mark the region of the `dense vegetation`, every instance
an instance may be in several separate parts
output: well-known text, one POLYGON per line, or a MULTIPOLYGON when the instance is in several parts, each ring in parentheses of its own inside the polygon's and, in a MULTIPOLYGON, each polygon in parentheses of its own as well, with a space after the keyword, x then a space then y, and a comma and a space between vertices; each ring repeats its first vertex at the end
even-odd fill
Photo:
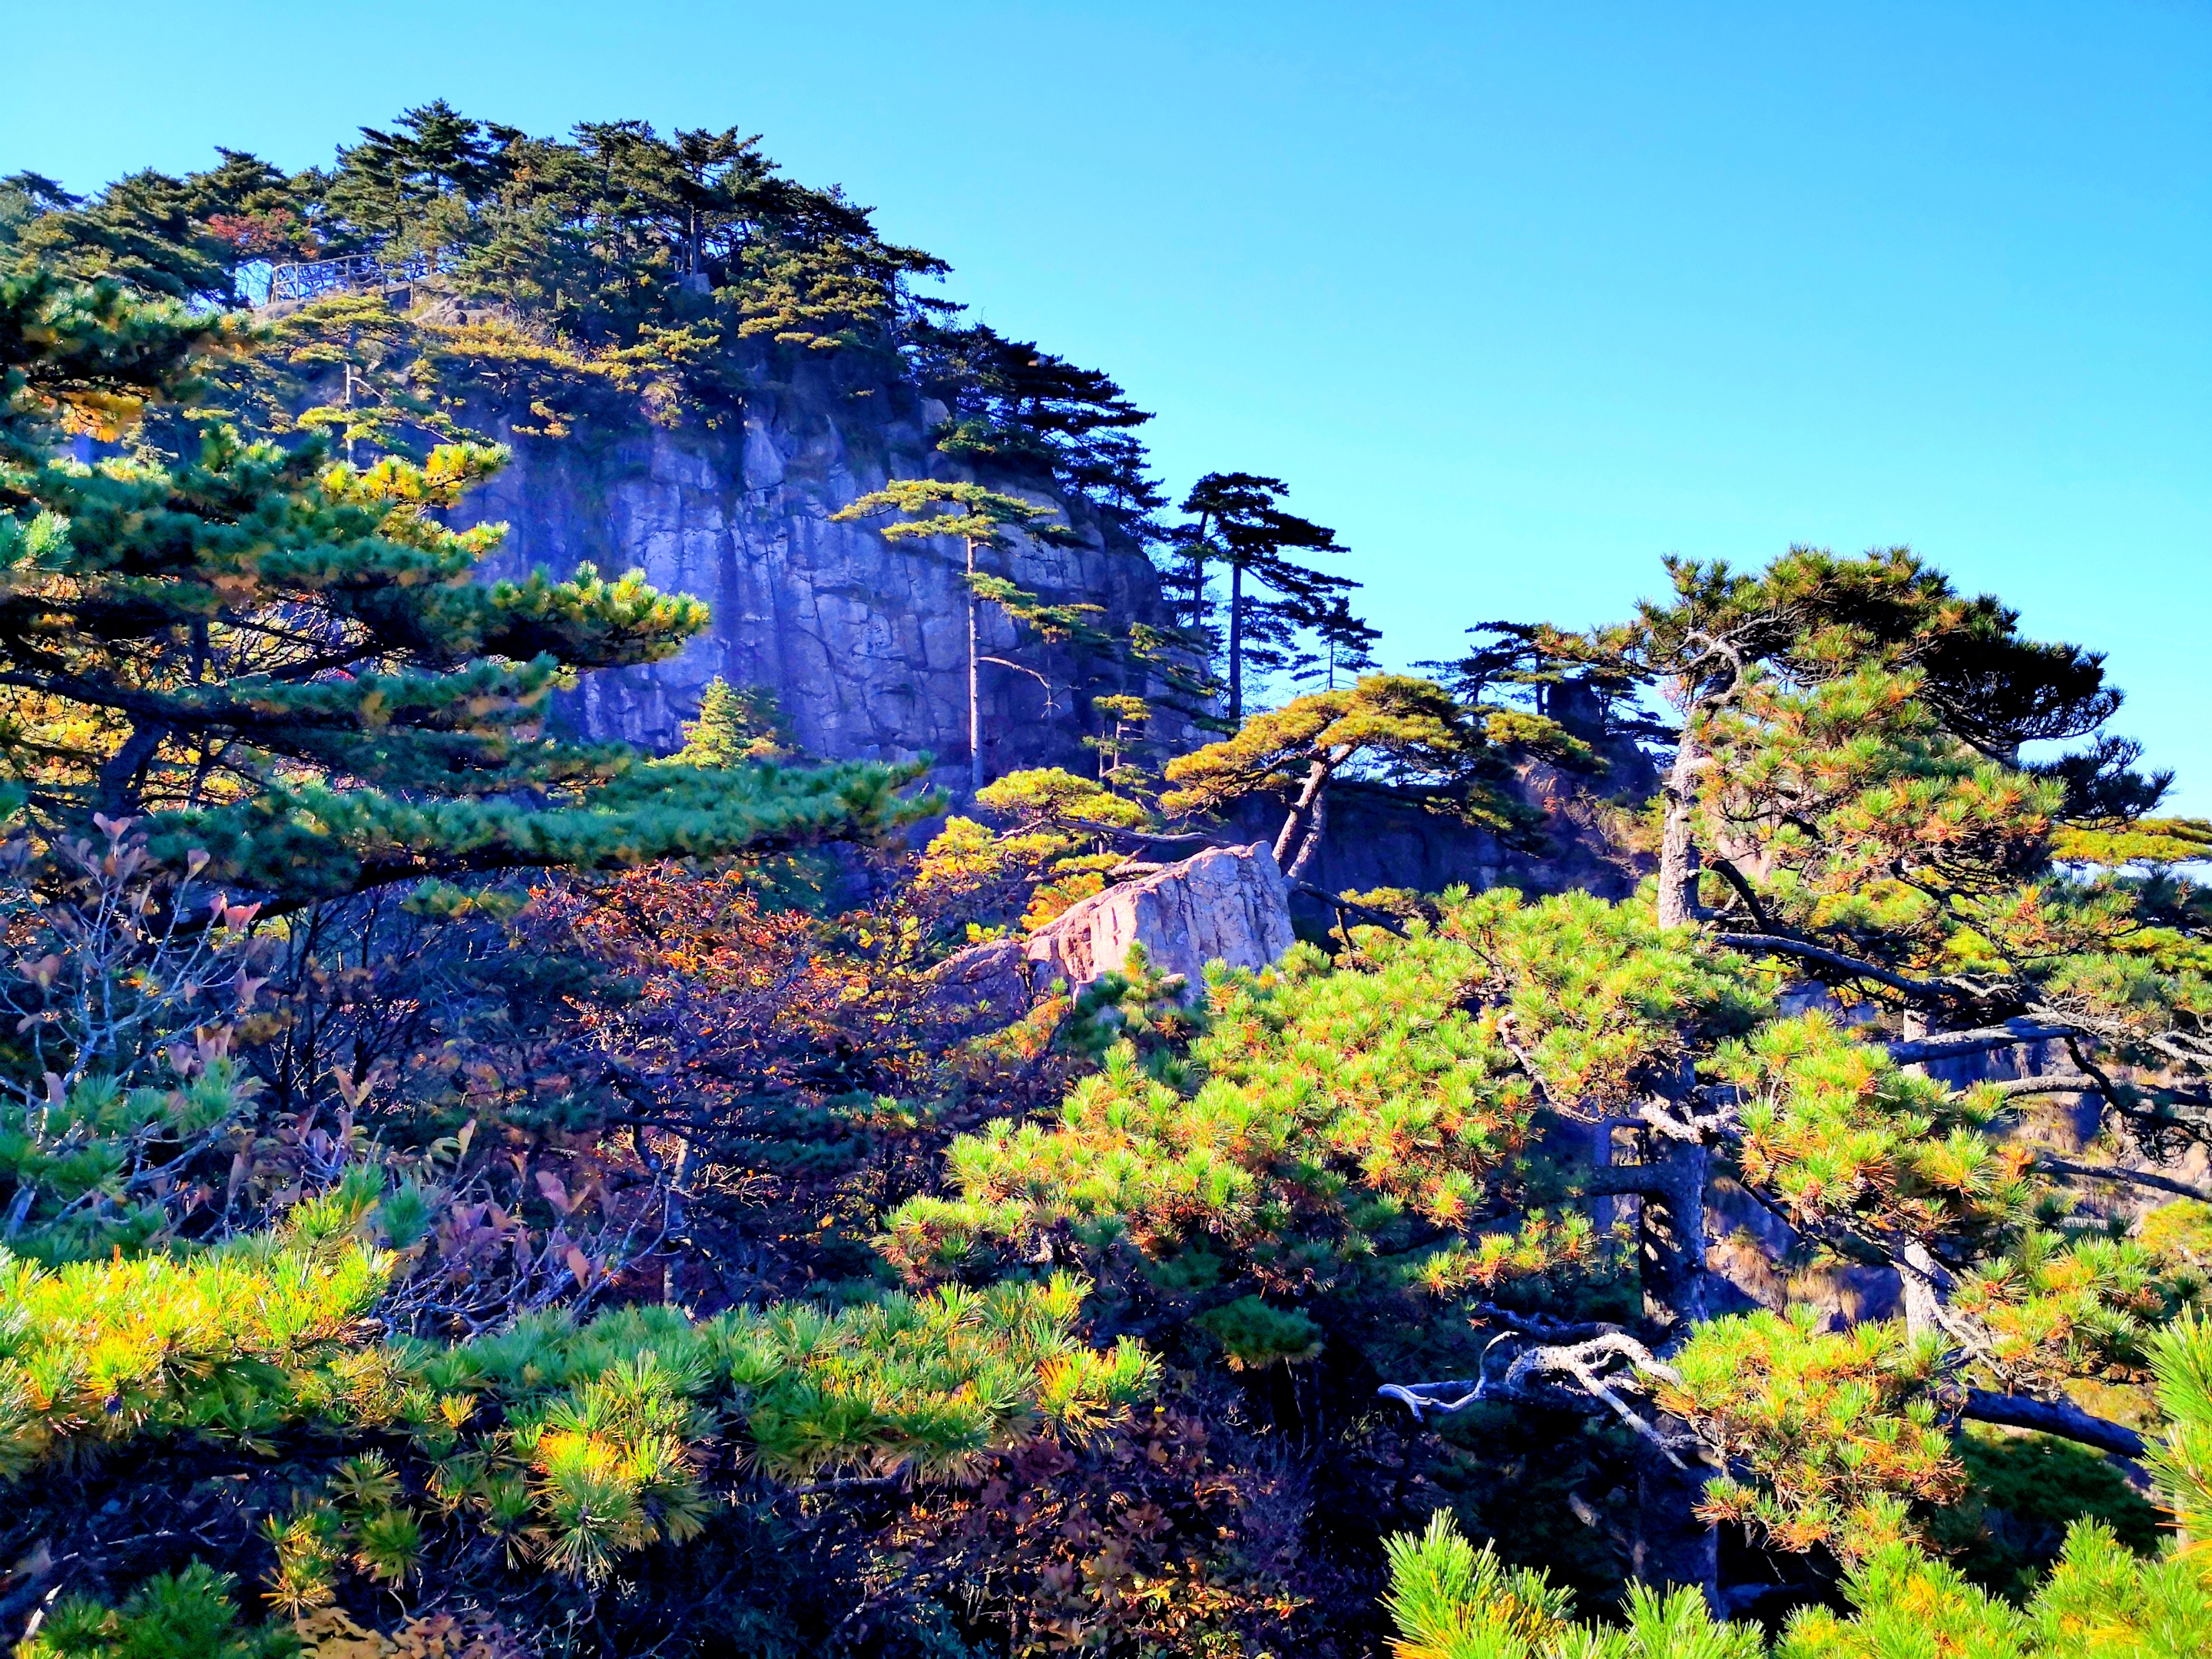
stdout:
POLYGON ((217 374, 210 400, 259 430, 327 432, 345 452, 421 456, 431 445, 483 438, 478 422, 495 411, 520 435, 586 438, 601 424, 732 425, 749 394, 788 385, 810 364, 853 397, 896 377, 946 411, 933 436, 948 465, 1083 497, 1161 562, 1182 627, 1166 640, 1141 630, 1121 647, 1153 664, 1192 710, 1218 678, 1233 724, 1248 671, 1334 686, 1367 667, 1373 634, 1347 606, 1355 581, 1297 562, 1293 552, 1342 553, 1331 532, 1279 508, 1282 481, 1237 472, 1208 474, 1189 493, 1175 523, 1133 429, 1149 419, 1109 376, 961 317, 961 306, 925 290, 946 268, 926 252, 884 242, 865 208, 788 179, 738 129, 658 134, 642 122, 585 123, 559 141, 467 118, 439 101, 340 149, 332 166, 289 175, 246 152, 223 150, 216 167, 179 178, 145 170, 82 200, 33 173, 0 179, 0 265, 125 281, 140 291, 205 305, 233 305, 265 290, 274 266, 349 259, 372 279, 349 289, 310 285, 308 303, 279 307, 268 349, 217 374), (438 304, 395 306, 427 279, 438 304))
POLYGON ((1044 1654, 1613 1656, 2197 1654, 2211 1642, 2212 1348, 2207 1319, 2212 906, 2187 875, 2212 826, 2155 815, 2167 783, 2106 728, 2120 702, 2094 653, 2038 640, 1907 553, 1790 551, 1757 573, 1678 562, 1667 595, 1594 632, 1492 623, 1440 682, 1373 672, 1345 580, 1290 557, 1341 551, 1260 475, 1209 474, 1167 527, 1118 386, 911 295, 934 265, 728 134, 602 125, 545 142, 429 107, 295 178, 240 155, 182 180, 137 174, 85 203, 20 175, 0 195, 0 752, 8 781, 0 1045, 0 1616, 25 1655, 1044 1654), (916 769, 808 763, 763 694, 718 683, 672 756, 562 736, 555 697, 580 675, 677 651, 704 617, 631 575, 475 580, 496 532, 451 531, 441 511, 502 460, 467 424, 489 400, 583 443, 597 415, 716 422, 796 362, 844 356, 936 388, 941 471, 851 504, 886 534, 962 540, 972 606, 1162 663, 1224 729, 1189 753, 1158 753, 1144 698, 1100 698, 1095 763, 988 780, 918 848, 916 769), (1501 885, 1326 895, 1322 924, 1273 966, 1180 984, 1147 965, 982 1006, 936 971, 952 952, 1043 923, 1237 812, 1264 815, 1294 878, 1310 866, 1345 781, 1382 781, 1509 850, 1565 832, 1530 780, 1615 796, 1657 775, 1649 807, 1592 817, 1647 875, 1626 897, 1501 885), (1094 494, 1181 583, 1181 629, 1139 640, 985 568, 999 538, 1052 526, 1005 482, 1094 494), (357 254, 411 270, 409 309, 353 289, 254 321, 236 310, 256 260, 357 254))

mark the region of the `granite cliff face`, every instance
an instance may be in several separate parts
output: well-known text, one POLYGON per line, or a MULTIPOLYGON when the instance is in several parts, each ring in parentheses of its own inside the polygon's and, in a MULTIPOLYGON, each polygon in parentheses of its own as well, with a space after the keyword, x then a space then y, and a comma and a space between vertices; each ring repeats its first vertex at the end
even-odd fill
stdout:
MULTIPOLYGON (((1040 475, 969 470, 936 450, 933 435, 946 412, 912 386, 842 352, 798 364, 787 380, 757 388, 725 425, 656 426, 640 413, 541 438, 500 410, 471 410, 471 422, 511 444, 513 462, 467 501, 466 522, 506 521, 510 532, 489 574, 519 575, 538 565, 562 576, 586 561, 611 574, 641 567, 655 586, 705 600, 711 626, 675 659, 586 677, 567 712, 585 734, 671 751, 712 678, 774 691, 802 749, 820 758, 904 761, 931 754, 937 781, 961 795, 967 779, 965 594, 958 544, 887 544, 868 524, 832 522, 830 514, 896 477, 968 477, 1056 509, 1079 540, 1063 548, 1021 537, 996 571, 1054 601, 1099 605, 1115 630, 1170 621, 1155 571, 1142 550, 1082 496, 1055 492, 1040 475)), ((1631 890, 1641 872, 1587 816, 1584 783, 1534 766, 1520 786, 1550 824, 1550 850, 1534 855, 1422 807, 1405 793, 1347 783, 1335 790, 1324 845, 1305 878, 1325 890, 1512 884, 1536 892, 1581 886, 1614 897, 1631 890)), ((985 606, 982 651, 1023 666, 982 665, 984 761, 988 775, 1052 763, 1088 771, 1095 763, 1081 739, 1098 728, 1089 698, 1109 690, 1160 691, 1127 663, 1042 645, 985 606)), ((1221 827, 1224 841, 1271 839, 1281 822, 1280 803, 1254 800, 1221 827)), ((1651 786, 1647 765, 1625 744, 1595 793, 1632 795, 1651 786)), ((1205 740, 1158 704, 1154 737, 1169 754, 1205 740)), ((1302 896, 1293 905, 1316 932, 1333 920, 1302 896)))
MULTIPOLYGON (((511 531, 490 572, 516 575, 540 564, 559 576, 589 561, 611 574, 641 567, 658 587, 698 596, 712 611, 711 628, 672 661, 587 677, 569 712, 586 734, 672 750, 712 678, 774 690, 802 748, 820 757, 905 760, 929 752, 947 782, 964 777, 967 748, 964 600, 958 544, 888 544, 866 524, 830 522, 830 514, 894 477, 966 477, 1060 511, 1080 544, 1054 548, 1023 538, 994 571, 1053 600, 1100 605, 1116 629, 1167 620, 1156 576, 1145 554, 1081 497, 1054 493, 1036 475, 975 473, 935 452, 930 434, 945 411, 896 380, 860 378, 850 364, 803 362, 789 382, 748 395, 741 425, 662 428, 642 418, 545 440, 518 434, 512 418, 479 417, 514 448, 509 468, 469 500, 467 522, 506 520, 511 531)), ((1080 737, 1097 727, 1088 699, 1103 691, 1146 689, 1127 665, 1025 640, 987 605, 982 649, 1047 677, 986 662, 982 670, 984 758, 990 775, 1042 764, 1087 765, 1080 737)))

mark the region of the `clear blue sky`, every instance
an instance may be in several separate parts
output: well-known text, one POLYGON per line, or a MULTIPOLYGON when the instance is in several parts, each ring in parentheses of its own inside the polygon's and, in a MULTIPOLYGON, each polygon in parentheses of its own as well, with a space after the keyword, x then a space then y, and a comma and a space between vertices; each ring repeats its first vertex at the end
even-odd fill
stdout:
POLYGON ((1172 485, 1217 466, 1283 475, 1297 507, 1340 528, 1394 660, 1449 653, 1466 623, 1500 616, 1584 622, 1616 615, 1653 583, 1662 551, 1757 562, 1799 540, 1847 550, 1901 542, 2021 608, 2031 628, 2104 648, 2132 697, 2118 724, 2183 775, 2181 805, 2212 809, 2212 8, 2202 3, 1778 4, 838 3, 229 4, 210 12, 125 1, 11 29, 0 171, 33 167, 82 191, 135 165, 204 166, 218 142, 291 167, 321 161, 355 128, 433 97, 540 132, 610 117, 755 130, 797 177, 845 184, 890 232, 952 261, 952 292, 995 325, 1113 372, 1158 418, 1147 433, 1172 485))

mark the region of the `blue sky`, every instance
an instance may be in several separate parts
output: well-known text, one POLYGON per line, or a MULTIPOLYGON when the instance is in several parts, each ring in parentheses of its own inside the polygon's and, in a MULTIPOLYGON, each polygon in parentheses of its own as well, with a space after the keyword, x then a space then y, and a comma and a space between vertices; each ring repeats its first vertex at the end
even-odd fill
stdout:
POLYGON ((1171 485, 1214 467, 1284 476, 1295 507, 1338 527, 1394 660, 1448 653, 1466 624, 1498 616, 1586 622, 1618 615, 1654 584, 1662 552, 1759 562, 1797 540, 1846 550, 1902 542, 2020 607, 2032 629, 2104 648, 2131 700, 2118 724, 2183 775, 2178 805, 2212 811, 2212 9, 2202 3, 1750 5, 738 4, 229 4, 211 15, 117 0, 88 33, 61 21, 12 31, 0 172, 29 167, 83 190, 135 165, 204 166, 219 142, 291 167, 321 161, 355 128, 433 97, 540 132, 616 116, 753 130, 797 177, 846 185, 889 231, 952 261, 951 292, 996 325, 1114 373, 1158 419, 1146 431, 1171 485))

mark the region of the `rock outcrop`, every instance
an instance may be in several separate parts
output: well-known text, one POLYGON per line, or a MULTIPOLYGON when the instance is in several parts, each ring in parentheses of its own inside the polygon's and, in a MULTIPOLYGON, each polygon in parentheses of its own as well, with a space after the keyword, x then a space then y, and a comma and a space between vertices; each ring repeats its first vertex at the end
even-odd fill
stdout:
MULTIPOLYGON (((800 365, 788 381, 747 394, 742 426, 662 428, 639 417, 555 439, 532 437, 494 411, 471 412, 514 448, 510 466, 466 502, 466 522, 506 520, 511 531, 490 574, 518 575, 538 565, 563 576, 586 561, 611 574, 641 567, 657 586, 700 597, 712 611, 710 629, 668 662, 587 677, 568 712, 587 735, 672 750, 712 678, 773 690, 805 750, 828 758, 903 761, 928 751, 952 781, 966 771, 965 592, 957 545, 886 542, 866 523, 832 522, 830 514, 895 477, 976 476, 936 452, 931 434, 946 412, 902 380, 871 374, 860 357, 800 365)), ((1085 760, 1080 739, 1097 725, 1088 698, 1100 691, 1144 690, 1117 661, 1039 647, 987 606, 983 651, 1035 668, 1052 684, 996 664, 983 668, 985 760, 988 773, 1085 760)), ((1053 547, 1021 536, 999 573, 1054 600, 1098 605, 1114 626, 1168 621, 1155 572, 1143 550, 1079 495, 1053 492, 1037 474, 981 475, 981 483, 1058 510, 1078 541, 1053 547)))
POLYGON ((1140 945, 1152 970, 1199 985, 1206 965, 1218 960, 1231 968, 1258 969, 1273 964, 1294 944, 1286 884, 1267 842, 1214 848, 1080 901, 1027 941, 1026 953, 1036 974, 1080 987, 1127 965, 1132 947, 1140 945))
POLYGON ((1153 972, 1181 977, 1194 993, 1211 963, 1256 970, 1273 964, 1294 943, 1286 884, 1267 843, 1214 848, 1082 900, 1028 939, 995 941, 962 951, 940 966, 936 977, 945 1002, 975 1008, 985 1022, 1018 1018, 1055 980, 1078 990, 1106 974, 1127 968, 1133 947, 1140 946, 1153 972))

